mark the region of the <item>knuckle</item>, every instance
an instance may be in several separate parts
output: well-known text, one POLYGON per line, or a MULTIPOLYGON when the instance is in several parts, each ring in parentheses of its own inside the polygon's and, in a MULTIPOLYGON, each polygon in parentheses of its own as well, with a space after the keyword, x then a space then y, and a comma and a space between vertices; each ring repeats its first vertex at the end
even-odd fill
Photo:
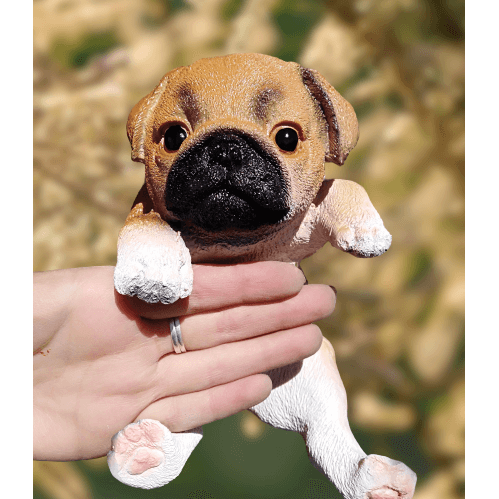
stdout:
POLYGON ((248 264, 244 264, 239 266, 231 268, 231 278, 233 275, 233 283, 235 294, 239 299, 238 301, 242 303, 249 301, 251 298, 253 285, 257 277, 255 267, 248 264))
POLYGON ((225 267, 224 272, 224 289, 225 293, 230 294, 230 301, 236 304, 240 304, 250 302, 254 299, 255 289, 262 276, 262 273, 259 268, 257 263, 244 263, 225 267))
POLYGON ((241 408, 246 406, 249 396, 248 390, 246 384, 240 381, 239 382, 232 384, 225 390, 224 397, 225 411, 229 413, 233 413, 237 411, 241 410, 241 408))
POLYGON ((204 416, 208 421, 213 421, 219 418, 220 412, 221 401, 217 393, 213 390, 206 390, 206 403, 204 408, 206 412, 204 416))
POLYGON ((162 415, 161 422, 168 428, 172 431, 177 427, 181 421, 181 415, 179 410, 178 401, 177 397, 169 397, 167 402, 162 408, 162 415))
POLYGON ((237 316, 237 312, 233 309, 226 309, 219 312, 217 312, 218 316, 216 323, 215 333, 217 340, 224 340, 230 337, 237 330, 239 322, 237 316))
POLYGON ((239 265, 236 274, 237 283, 240 298, 244 302, 249 302, 254 301, 255 296, 261 297, 265 293, 272 297, 280 297, 289 295, 298 292, 303 285, 303 274, 299 269, 288 263, 280 262, 265 261, 239 265))
POLYGON ((226 359, 227 359, 226 348, 214 348, 210 353, 210 358, 209 367, 206 372, 206 375, 203 388, 209 388, 221 384, 225 382, 229 371, 226 359))

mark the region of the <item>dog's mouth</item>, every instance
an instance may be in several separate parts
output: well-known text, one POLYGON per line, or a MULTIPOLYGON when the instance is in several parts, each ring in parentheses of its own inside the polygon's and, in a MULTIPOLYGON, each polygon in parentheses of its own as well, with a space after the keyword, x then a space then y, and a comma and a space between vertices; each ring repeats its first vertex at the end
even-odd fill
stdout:
POLYGON ((211 232, 223 231, 228 229, 253 230, 263 226, 276 224, 284 219, 289 211, 287 186, 278 160, 261 146, 252 138, 241 133, 223 131, 206 137, 176 159, 169 173, 165 196, 166 208, 181 220, 211 232))
POLYGON ((224 184, 221 188, 209 193, 205 196, 201 198, 197 206, 191 211, 193 223, 207 230, 215 231, 230 228, 247 229, 251 230, 259 227, 263 225, 270 225, 275 224, 282 220, 288 212, 288 208, 278 209, 273 209, 266 206, 259 205, 253 197, 240 190, 224 184))

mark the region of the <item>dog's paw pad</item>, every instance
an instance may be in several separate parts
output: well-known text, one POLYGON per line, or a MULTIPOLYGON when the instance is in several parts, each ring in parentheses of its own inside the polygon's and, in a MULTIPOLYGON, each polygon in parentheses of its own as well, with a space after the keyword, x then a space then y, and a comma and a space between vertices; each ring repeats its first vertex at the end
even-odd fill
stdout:
POLYGON ((138 422, 136 426, 131 426, 127 427, 124 431, 124 437, 129 441, 134 443, 139 442, 143 435, 143 432, 141 428, 142 424, 138 422))
POLYGON ((137 443, 140 442, 152 445, 161 442, 164 437, 164 430, 160 427, 158 423, 151 420, 142 420, 126 427, 123 432, 124 437, 131 442, 137 443))
POLYGON ((173 433, 159 422, 151 419, 143 419, 126 427, 115 435, 112 440, 112 447, 107 457, 109 468, 114 477, 124 484, 145 489, 150 489, 160 487, 170 482, 179 475, 188 458, 202 437, 202 428, 197 428, 181 433, 173 433))
POLYGON ((136 475, 141 474, 148 470, 159 466, 163 461, 164 457, 162 452, 158 450, 145 447, 141 447, 136 450, 130 458, 127 464, 127 470, 132 475, 136 475))
POLYGON ((368 493, 368 499, 398 499, 402 496, 396 491, 392 489, 385 487, 382 488, 368 493))
POLYGON ((163 460, 163 452, 161 446, 165 436, 164 430, 157 422, 150 420, 143 420, 136 423, 133 423, 117 434, 113 439, 111 452, 114 452, 114 459, 119 467, 127 470, 130 474, 135 475, 143 473, 149 469, 159 466, 163 460))
POLYGON ((369 455, 360 461, 358 473, 358 487, 363 492, 362 497, 369 499, 412 499, 414 492, 417 478, 415 473, 404 464, 386 457, 377 455, 369 455))

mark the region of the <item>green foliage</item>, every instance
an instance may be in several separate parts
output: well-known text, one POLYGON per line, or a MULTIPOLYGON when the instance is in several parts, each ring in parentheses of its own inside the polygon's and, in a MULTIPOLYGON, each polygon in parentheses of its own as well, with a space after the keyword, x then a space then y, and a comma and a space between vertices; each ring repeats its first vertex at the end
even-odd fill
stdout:
POLYGON ((180 11, 190 8, 189 4, 184 0, 160 0, 164 3, 165 3, 168 9, 169 14, 173 15, 180 11))
POLYGON ((229 0, 222 5, 221 14, 221 18, 225 21, 229 21, 233 19, 240 11, 244 4, 244 0, 229 0))
POLYGON ((418 286, 431 272, 432 268, 432 259, 430 253, 424 249, 419 249, 411 258, 411 260, 408 265, 408 274, 406 279, 407 285, 410 288, 418 286))
POLYGON ((52 50, 52 54, 55 60, 59 61, 64 67, 73 68, 77 68, 85 66, 93 57, 107 52, 119 45, 119 41, 114 31, 108 29, 108 31, 89 33, 75 40, 71 41, 59 39, 54 44, 52 50))
POLYGON ((281 40, 278 48, 274 55, 286 61, 296 61, 309 34, 324 13, 324 9, 322 1, 307 0, 282 0, 273 11, 273 19, 279 30, 281 40))

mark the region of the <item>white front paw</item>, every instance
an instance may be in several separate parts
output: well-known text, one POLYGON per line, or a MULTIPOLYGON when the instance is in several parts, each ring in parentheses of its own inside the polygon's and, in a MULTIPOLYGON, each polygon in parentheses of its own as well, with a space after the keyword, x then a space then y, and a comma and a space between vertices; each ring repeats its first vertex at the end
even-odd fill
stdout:
POLYGON ((130 234, 120 240, 118 246, 118 257, 114 275, 114 285, 119 294, 131 296, 136 296, 140 299, 149 303, 157 303, 170 304, 181 298, 189 296, 192 291, 193 277, 190 254, 180 235, 167 226, 160 231, 155 231, 154 235, 138 232, 130 234))
POLYGON ((359 224, 355 226, 347 227, 346 226, 337 231, 336 238, 336 246, 340 249, 356 256, 366 258, 378 256, 386 252, 391 245, 392 237, 383 224, 380 217, 378 220, 375 219, 374 223, 363 224, 359 224))

